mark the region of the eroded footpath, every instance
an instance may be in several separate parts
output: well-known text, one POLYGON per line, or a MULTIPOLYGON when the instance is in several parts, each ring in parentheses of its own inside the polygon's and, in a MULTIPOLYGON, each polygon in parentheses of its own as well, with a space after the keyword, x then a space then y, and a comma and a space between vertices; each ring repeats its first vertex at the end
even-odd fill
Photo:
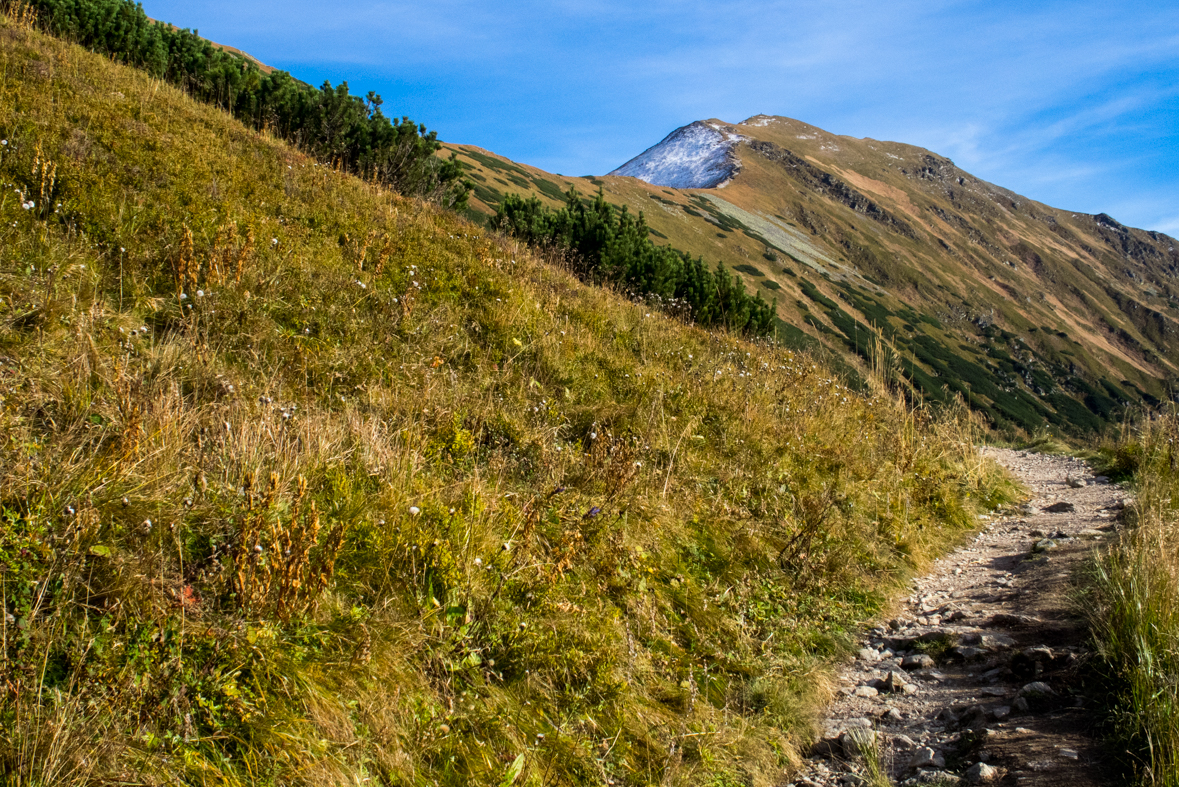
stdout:
POLYGON ((928 574, 914 582, 913 591, 897 617, 867 633, 855 661, 843 670, 837 696, 810 758, 789 783, 798 787, 867 784, 870 773, 860 752, 872 749, 893 784, 1099 785, 1112 782, 1090 732, 1093 718, 1083 681, 1086 638, 1084 626, 1068 598, 1076 570, 1102 540, 1112 537, 1117 515, 1127 502, 1125 491, 1072 458, 988 448, 984 452, 1009 469, 1032 495, 1019 511, 989 520, 973 542, 937 562, 928 574))

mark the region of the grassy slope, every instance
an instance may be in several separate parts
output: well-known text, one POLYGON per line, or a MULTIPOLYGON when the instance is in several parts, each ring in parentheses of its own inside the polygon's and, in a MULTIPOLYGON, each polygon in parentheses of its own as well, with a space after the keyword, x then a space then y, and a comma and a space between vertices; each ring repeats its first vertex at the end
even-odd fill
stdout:
MULTIPOLYGON (((1164 399, 1179 360, 1172 270, 1177 256, 1168 237, 1114 226, 1093 217, 1052 209, 976 179, 929 152, 903 144, 839 137, 794 120, 760 118, 731 128, 756 142, 769 142, 812 166, 823 184, 743 144, 738 150, 743 166, 738 178, 719 191, 662 189, 628 178, 578 179, 579 190, 602 186, 609 200, 644 212, 658 240, 729 265, 776 303, 790 338, 800 347, 817 342, 849 360, 866 354, 861 336, 882 328, 913 385, 937 400, 943 383, 971 398, 972 404, 1005 428, 1034 432, 1046 425, 1082 434, 1122 417, 1127 405, 1164 399), (866 200, 907 226, 874 219, 862 205, 866 200), (835 195, 838 190, 857 193, 861 205, 854 210, 835 195), (842 314, 815 298, 815 293, 838 304, 842 314)), ((498 190, 535 192, 548 175, 528 168, 528 178, 493 183, 498 190)), ((488 175, 478 157, 465 161, 488 175)))
POLYGON ((998 501, 996 480, 970 456, 970 421, 909 411, 891 395, 857 396, 804 355, 689 328, 593 288, 462 219, 337 174, 134 71, 4 22, 0 35, 0 345, 0 585, 3 591, 0 770, 24 783, 357 784, 773 784, 790 761, 824 688, 822 668, 848 626, 877 610, 895 582, 969 528, 975 511, 998 501))

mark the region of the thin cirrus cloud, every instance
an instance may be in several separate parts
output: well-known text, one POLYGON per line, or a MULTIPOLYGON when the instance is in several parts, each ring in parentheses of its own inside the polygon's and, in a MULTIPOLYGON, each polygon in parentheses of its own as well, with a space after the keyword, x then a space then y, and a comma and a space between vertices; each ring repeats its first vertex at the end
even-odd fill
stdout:
POLYGON ((967 171, 1034 199, 1069 210, 1109 213, 1127 224, 1175 232, 1179 208, 1179 7, 1172 2, 961 0, 793 0, 786 2, 663 0, 640 4, 609 0, 528 0, 500 7, 464 0, 424 3, 401 0, 340 0, 329 10, 309 0, 289 0, 280 7, 255 0, 183 3, 178 0, 147 0, 147 13, 244 50, 307 81, 348 81, 354 92, 381 92, 388 112, 424 122, 447 140, 474 144, 547 170, 572 175, 607 173, 684 123, 713 116, 735 122, 759 113, 791 116, 839 134, 907 142, 948 156, 967 171))

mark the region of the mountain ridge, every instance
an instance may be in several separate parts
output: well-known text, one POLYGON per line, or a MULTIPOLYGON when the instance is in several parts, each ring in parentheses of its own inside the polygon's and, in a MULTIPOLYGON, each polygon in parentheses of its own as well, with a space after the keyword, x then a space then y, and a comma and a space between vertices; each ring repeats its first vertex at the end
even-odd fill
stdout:
POLYGON ((756 114, 735 125, 713 118, 682 126, 605 177, 561 178, 489 154, 467 155, 464 146, 448 146, 478 179, 473 210, 492 213, 499 193, 529 194, 558 207, 572 185, 584 195, 601 189, 608 202, 644 214, 654 239, 738 271, 746 285, 775 298, 784 339, 841 357, 852 371, 876 363, 877 350, 862 345, 865 334, 889 347, 906 388, 930 401, 961 394, 1000 428, 1031 433, 1043 428, 1092 433, 1119 419, 1128 407, 1152 406, 1166 398, 1179 371, 1178 257, 1172 237, 1125 226, 1105 214, 1092 215, 1054 208, 977 177, 932 151, 904 143, 836 135, 792 118, 756 114))

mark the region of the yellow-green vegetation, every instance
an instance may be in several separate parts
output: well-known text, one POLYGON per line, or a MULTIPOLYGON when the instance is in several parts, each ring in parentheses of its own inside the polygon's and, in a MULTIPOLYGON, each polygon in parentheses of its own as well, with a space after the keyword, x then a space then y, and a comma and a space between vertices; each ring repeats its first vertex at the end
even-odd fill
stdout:
POLYGON ((1179 457, 1179 415, 1173 409, 1160 418, 1145 421, 1133 436, 1126 436, 1108 456, 1113 471, 1132 475, 1136 500, 1127 513, 1127 526, 1119 543, 1098 564, 1094 575, 1091 623, 1097 649, 1108 680, 1109 735, 1129 757, 1128 769, 1143 785, 1179 785, 1179 472, 1176 468, 1179 457))
POLYGON ((774 784, 808 733, 811 714, 826 694, 823 666, 901 578, 970 529, 976 513, 998 504, 1006 487, 973 450, 974 424, 966 410, 912 410, 882 382, 858 395, 805 355, 687 326, 576 278, 456 215, 336 172, 147 76, 5 20, 0 28, 0 293, 0 770, 11 784, 388 785, 774 784))

